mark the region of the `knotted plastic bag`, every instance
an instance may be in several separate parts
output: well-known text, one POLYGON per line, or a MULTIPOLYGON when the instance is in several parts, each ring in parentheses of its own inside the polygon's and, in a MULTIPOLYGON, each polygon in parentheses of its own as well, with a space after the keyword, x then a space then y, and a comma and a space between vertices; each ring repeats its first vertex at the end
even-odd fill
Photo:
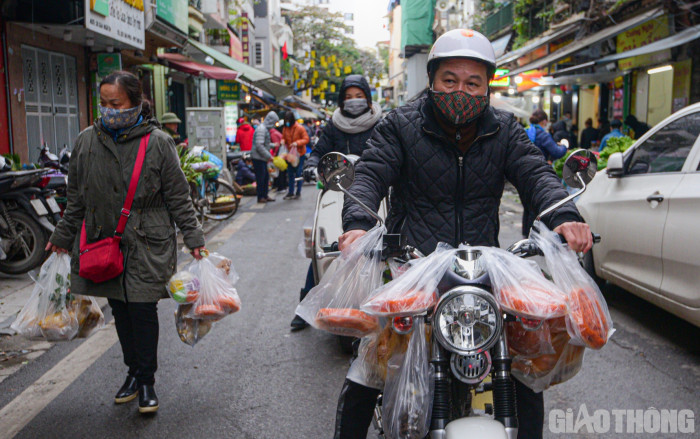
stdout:
POLYGON ((215 253, 206 254, 201 260, 196 260, 186 267, 186 269, 173 275, 168 284, 168 290, 172 298, 179 303, 189 303, 193 306, 187 310, 186 317, 193 319, 210 320, 216 321, 241 309, 241 301, 233 284, 238 280, 238 276, 232 266, 231 260, 215 253))
POLYGON ((31 295, 27 303, 20 312, 10 327, 27 338, 43 338, 50 341, 61 341, 74 339, 79 330, 79 324, 74 307, 72 305, 74 298, 70 291, 70 257, 66 254, 52 253, 42 266, 31 295))
POLYGON ((548 319, 567 315, 567 298, 563 291, 553 283, 546 279, 537 266, 502 249, 490 247, 477 247, 481 251, 490 277, 495 297, 502 308, 515 315, 531 319, 548 319))
POLYGON ((381 256, 382 248, 382 237, 385 231, 384 226, 377 226, 345 248, 337 261, 336 270, 326 274, 297 307, 296 313, 315 328, 339 335, 361 337, 379 330, 378 319, 360 310, 360 306, 373 290, 381 285, 384 266, 381 256))
POLYGON ((429 361, 430 357, 429 346, 426 339, 425 324, 417 319, 405 354, 394 355, 389 361, 386 381, 383 397, 383 411, 384 431, 388 439, 421 439, 425 437, 429 430, 433 399, 434 385, 434 370, 429 361))
POLYGON ((569 248, 562 243, 558 234, 549 230, 540 222, 536 222, 530 235, 530 239, 534 241, 543 252, 548 269, 553 281, 560 289, 564 291, 568 299, 569 312, 566 319, 567 328, 573 344, 584 346, 594 349, 602 348, 614 331, 613 324, 606 302, 599 288, 579 263, 577 255, 569 248))
POLYGON ((432 254, 427 257, 413 260, 401 267, 402 274, 397 278, 374 291, 369 299, 362 304, 360 308, 369 314, 381 316, 413 315, 425 312, 436 304, 438 299, 437 286, 447 270, 454 262, 456 250, 441 242, 432 254))

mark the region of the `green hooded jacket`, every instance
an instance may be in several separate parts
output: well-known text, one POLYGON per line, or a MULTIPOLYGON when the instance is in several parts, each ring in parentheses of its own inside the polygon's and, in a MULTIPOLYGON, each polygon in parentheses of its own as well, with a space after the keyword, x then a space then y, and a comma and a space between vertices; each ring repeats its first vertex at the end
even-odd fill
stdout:
POLYGON ((189 186, 182 171, 173 139, 162 130, 154 118, 118 133, 116 139, 106 130, 99 119, 93 125, 79 134, 72 153, 69 170, 67 193, 68 203, 63 217, 50 239, 51 243, 61 248, 72 249, 71 275, 72 293, 104 297, 132 302, 155 302, 167 296, 166 284, 176 267, 177 251, 175 224, 183 232, 185 245, 191 249, 204 246, 204 236, 189 196, 189 186), (120 244, 124 256, 124 272, 116 278, 99 284, 79 277, 79 245, 81 228, 84 219, 88 243, 113 236, 126 196, 141 138, 150 132, 151 135, 129 219, 120 244))

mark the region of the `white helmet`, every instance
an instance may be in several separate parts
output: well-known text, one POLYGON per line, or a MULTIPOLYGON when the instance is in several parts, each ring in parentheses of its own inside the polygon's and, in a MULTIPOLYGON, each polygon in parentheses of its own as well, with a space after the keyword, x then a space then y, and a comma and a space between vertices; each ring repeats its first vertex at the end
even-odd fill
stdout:
POLYGON ((435 60, 447 58, 462 57, 472 59, 484 63, 488 66, 491 73, 496 70, 496 59, 494 50, 492 44, 485 36, 478 32, 470 29, 457 29, 446 32, 436 40, 431 49, 428 58, 428 70, 430 73, 430 65, 435 60))

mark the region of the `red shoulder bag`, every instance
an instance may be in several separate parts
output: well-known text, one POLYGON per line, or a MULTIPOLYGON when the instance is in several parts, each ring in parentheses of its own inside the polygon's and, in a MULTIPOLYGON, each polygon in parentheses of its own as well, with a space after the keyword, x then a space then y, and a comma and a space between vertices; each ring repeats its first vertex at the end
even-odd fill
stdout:
POLYGON ((114 236, 88 244, 85 226, 85 221, 83 221, 81 233, 79 258, 80 262, 79 276, 97 283, 101 283, 114 278, 121 274, 124 269, 124 257, 119 245, 130 215, 130 211, 140 176, 150 135, 148 134, 141 139, 140 145, 126 198, 114 236))

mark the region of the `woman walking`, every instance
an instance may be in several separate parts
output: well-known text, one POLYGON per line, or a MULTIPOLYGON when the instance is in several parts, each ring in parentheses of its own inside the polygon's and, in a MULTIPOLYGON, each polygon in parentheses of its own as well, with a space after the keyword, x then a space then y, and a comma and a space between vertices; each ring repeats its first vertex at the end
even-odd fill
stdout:
POLYGON ((290 153, 295 149, 299 157, 299 161, 297 166, 289 166, 287 170, 289 188, 288 193, 283 199, 299 199, 300 197, 303 181, 295 179, 301 177, 304 163, 306 156, 306 146, 309 142, 309 137, 305 128, 295 121, 294 112, 286 111, 284 118, 284 126, 282 132, 284 143, 287 147, 290 153), (295 192, 295 185, 296 187, 296 195, 295 192))
POLYGON ((274 199, 269 197, 269 174, 267 164, 273 159, 270 150, 272 148, 270 131, 280 119, 274 111, 270 111, 265 117, 263 122, 258 125, 254 134, 251 156, 253 161, 254 170, 256 177, 257 199, 258 203, 263 203, 275 201, 274 199))
POLYGON ((50 239, 47 250, 72 254, 71 273, 71 293, 106 297, 112 310, 125 364, 128 368, 126 380, 115 396, 115 403, 122 404, 139 397, 139 413, 153 413, 160 406, 154 389, 159 328, 157 309, 158 300, 167 296, 164 286, 175 270, 177 255, 175 224, 183 233, 185 244, 197 259, 204 248, 204 237, 189 197, 189 186, 182 171, 172 137, 163 131, 158 123, 145 108, 140 81, 130 72, 118 71, 107 76, 100 84, 100 118, 79 135, 74 148, 69 170, 66 210, 50 239), (107 281, 96 283, 80 276, 80 258, 81 236, 87 244, 115 236, 119 220, 124 216, 128 219, 119 244, 123 255, 124 270, 120 275, 107 281), (130 210, 125 203, 134 171, 139 175, 130 210), (136 169, 139 152, 145 146, 140 175, 136 169))

